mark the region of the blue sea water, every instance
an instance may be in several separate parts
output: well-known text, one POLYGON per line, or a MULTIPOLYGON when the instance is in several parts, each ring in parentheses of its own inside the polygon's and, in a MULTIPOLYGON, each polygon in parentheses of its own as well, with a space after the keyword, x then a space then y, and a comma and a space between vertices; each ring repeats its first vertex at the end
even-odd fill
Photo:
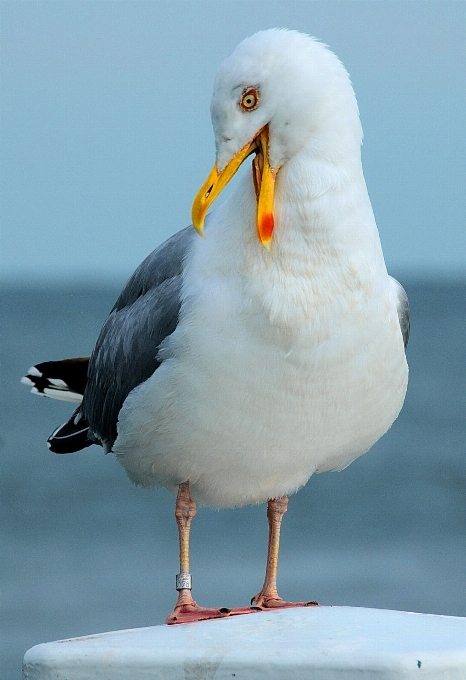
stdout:
MULTIPOLYGON (((97 446, 64 457, 50 453, 44 444, 49 432, 70 416, 70 404, 34 397, 18 381, 33 362, 88 354, 118 291, 109 289, 1 289, 2 317, 1 510, 2 514, 1 680, 20 680, 23 652, 40 642, 104 631, 162 623, 175 602, 174 577, 177 570, 177 533, 173 515, 174 499, 165 489, 143 490, 133 487, 112 455, 104 456, 97 446)), ((283 525, 278 588, 285 599, 316 599, 319 603, 390 608, 466 616, 466 282, 405 284, 411 301, 412 333, 409 348, 410 384, 404 408, 393 428, 372 449, 343 472, 317 475, 292 499, 283 525)), ((244 606, 262 584, 267 538, 265 506, 229 510, 200 509, 192 529, 192 567, 196 600, 211 606, 244 606)))

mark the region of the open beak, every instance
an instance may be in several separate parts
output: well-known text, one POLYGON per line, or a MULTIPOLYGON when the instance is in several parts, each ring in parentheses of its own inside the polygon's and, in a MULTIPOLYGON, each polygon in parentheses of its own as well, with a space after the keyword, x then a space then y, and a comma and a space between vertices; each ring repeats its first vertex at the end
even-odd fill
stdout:
POLYGON ((200 235, 204 236, 204 222, 207 211, 213 202, 237 171, 246 158, 253 153, 257 154, 253 162, 253 177, 257 199, 257 213, 256 222, 258 237, 261 243, 266 249, 270 248, 274 224, 274 186, 277 169, 271 169, 268 156, 269 130, 267 124, 231 159, 220 173, 215 165, 199 191, 193 203, 192 210, 192 218, 193 226, 200 235))

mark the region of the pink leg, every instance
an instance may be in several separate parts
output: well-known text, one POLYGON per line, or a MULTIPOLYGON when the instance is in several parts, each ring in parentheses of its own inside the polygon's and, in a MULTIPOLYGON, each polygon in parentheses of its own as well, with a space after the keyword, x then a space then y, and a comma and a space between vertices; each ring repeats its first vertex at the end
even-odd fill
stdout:
POLYGON ((277 595, 276 582, 280 526, 282 517, 286 511, 288 500, 286 496, 281 498, 270 500, 268 505, 269 535, 269 542, 266 575, 263 588, 259 594, 253 598, 251 602, 254 606, 234 609, 222 608, 203 608, 198 606, 191 596, 191 579, 189 559, 189 547, 190 527, 192 520, 196 514, 196 506, 190 494, 189 481, 179 485, 179 489, 176 501, 175 514, 179 533, 180 555, 180 572, 177 576, 178 599, 174 610, 166 619, 166 624, 177 624, 257 612, 264 608, 303 606, 317 603, 291 603, 285 602, 277 595))
POLYGON ((277 586, 277 577, 280 531, 283 516, 287 510, 288 502, 288 496, 283 496, 268 501, 267 515, 269 527, 269 537, 265 578, 263 586, 260 592, 252 598, 251 605, 262 608, 277 608, 316 605, 316 602, 302 602, 298 603, 286 602, 278 595, 277 586))
POLYGON ((166 619, 167 624, 185 623, 208 619, 229 617, 227 616, 254 612, 252 608, 237 609, 231 610, 227 608, 203 608, 198 606, 191 596, 191 579, 189 557, 189 547, 190 527, 192 520, 196 514, 196 506, 190 494, 189 481, 179 485, 179 489, 176 501, 175 513, 179 534, 180 556, 180 572, 177 576, 177 589, 179 593, 177 602, 174 610, 166 619))

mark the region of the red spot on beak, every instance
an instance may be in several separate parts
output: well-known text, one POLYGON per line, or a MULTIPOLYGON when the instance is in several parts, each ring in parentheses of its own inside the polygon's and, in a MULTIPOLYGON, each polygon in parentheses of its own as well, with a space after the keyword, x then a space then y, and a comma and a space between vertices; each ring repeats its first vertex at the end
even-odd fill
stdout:
POLYGON ((272 238, 272 234, 274 229, 274 215, 271 213, 267 213, 261 216, 259 228, 259 238, 262 244, 265 244, 270 242, 272 238))

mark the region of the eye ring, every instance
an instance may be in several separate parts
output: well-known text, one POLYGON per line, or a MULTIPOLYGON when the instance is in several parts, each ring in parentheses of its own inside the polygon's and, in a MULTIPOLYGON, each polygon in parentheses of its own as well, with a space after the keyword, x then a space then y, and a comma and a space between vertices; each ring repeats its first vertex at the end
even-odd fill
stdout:
POLYGON ((259 104, 259 94, 256 88, 252 87, 248 87, 243 93, 240 102, 240 106, 243 111, 248 112, 255 110, 259 104))

